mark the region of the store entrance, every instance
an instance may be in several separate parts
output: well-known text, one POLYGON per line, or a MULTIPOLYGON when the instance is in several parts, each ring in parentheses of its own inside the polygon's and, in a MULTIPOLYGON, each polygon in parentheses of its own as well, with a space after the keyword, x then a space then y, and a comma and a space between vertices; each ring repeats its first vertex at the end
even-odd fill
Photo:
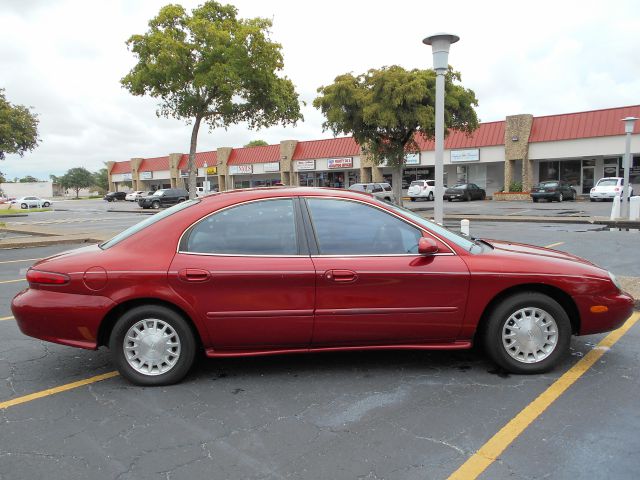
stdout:
POLYGON ((594 184, 594 175, 595 167, 591 166, 582 166, 582 194, 589 194, 591 189, 594 184))

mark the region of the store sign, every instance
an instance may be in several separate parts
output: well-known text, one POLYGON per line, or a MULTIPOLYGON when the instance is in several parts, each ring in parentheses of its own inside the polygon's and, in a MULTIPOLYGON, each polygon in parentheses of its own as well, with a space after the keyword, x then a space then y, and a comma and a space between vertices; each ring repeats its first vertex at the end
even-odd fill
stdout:
POLYGON ((232 175, 253 174, 253 167, 252 163, 247 165, 235 165, 229 166, 229 174, 232 175))
POLYGON ((463 150, 451 150, 450 154, 452 163, 461 162, 471 162, 480 160, 480 154, 479 149, 465 149, 463 150))
POLYGON ((140 179, 143 180, 151 180, 153 177, 153 175, 151 171, 143 171, 145 172, 140 172, 140 179))
POLYGON ((315 170, 315 160, 299 160, 295 163, 297 164, 297 169, 300 170, 315 170))
POLYGON ((210 166, 206 168, 206 174, 209 175, 216 175, 217 173, 217 166, 210 166))
POLYGON ((353 157, 347 157, 343 158, 327 159, 327 169, 348 169, 353 168, 353 157))
POLYGON ((180 171, 180 176, 181 178, 185 178, 189 177, 189 170, 185 169, 181 170, 180 171))
POLYGON ((123 173, 122 176, 123 180, 132 180, 132 173, 123 173))
POLYGON ((413 153, 405 155, 405 162, 404 160, 405 165, 420 165, 420 154, 418 153, 413 153))
POLYGON ((280 168, 280 163, 278 162, 271 162, 269 163, 264 163, 263 168, 265 173, 266 172, 279 172, 280 168))

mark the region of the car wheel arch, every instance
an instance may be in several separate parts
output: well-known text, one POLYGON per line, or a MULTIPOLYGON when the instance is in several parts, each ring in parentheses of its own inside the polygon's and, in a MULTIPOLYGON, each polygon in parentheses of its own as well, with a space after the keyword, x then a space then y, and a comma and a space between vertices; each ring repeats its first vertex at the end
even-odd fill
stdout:
POLYGON ((97 347, 104 346, 108 346, 111 333, 118 319, 127 311, 138 306, 151 305, 166 307, 172 310, 183 317, 192 330, 198 350, 202 350, 203 346, 202 341, 202 336, 203 330, 197 326, 190 315, 183 309, 171 302, 162 299, 154 298, 134 298, 115 305, 105 316, 100 324, 96 343, 97 347))
POLYGON ((559 303, 566 313, 570 321, 572 334, 577 334, 580 330, 580 316, 577 306, 569 294, 557 287, 545 284, 527 283, 513 286, 501 291, 492 298, 485 307, 479 320, 474 336, 474 344, 478 343, 484 334, 484 329, 493 310, 503 301, 509 297, 524 292, 534 292, 546 295, 559 303))

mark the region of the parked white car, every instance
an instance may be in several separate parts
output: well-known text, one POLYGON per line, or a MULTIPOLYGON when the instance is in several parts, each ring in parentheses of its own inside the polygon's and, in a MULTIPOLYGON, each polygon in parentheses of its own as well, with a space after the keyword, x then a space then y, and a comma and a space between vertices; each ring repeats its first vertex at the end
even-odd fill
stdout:
POLYGON ((50 200, 37 197, 33 196, 26 196, 11 201, 11 205, 19 205, 21 209, 34 208, 46 208, 50 206, 53 202, 50 200))
POLYGON ((393 193, 391 185, 388 183, 383 182, 381 183, 357 183, 350 186, 348 190, 354 191, 365 192, 370 194, 376 198, 384 201, 391 202, 395 197, 393 193))
MULTIPOLYGON (((603 200, 613 200, 615 196, 622 195, 623 191, 624 179, 621 177, 604 177, 597 182, 590 192, 590 201, 593 202, 603 200)), ((632 187, 631 188, 631 196, 634 195, 632 187)))
POLYGON ((137 201, 140 196, 146 192, 142 191, 133 191, 126 194, 125 199, 127 201, 137 201))
POLYGON ((411 182, 407 192, 409 197, 412 202, 420 198, 426 199, 430 201, 434 201, 435 180, 416 180, 411 182))

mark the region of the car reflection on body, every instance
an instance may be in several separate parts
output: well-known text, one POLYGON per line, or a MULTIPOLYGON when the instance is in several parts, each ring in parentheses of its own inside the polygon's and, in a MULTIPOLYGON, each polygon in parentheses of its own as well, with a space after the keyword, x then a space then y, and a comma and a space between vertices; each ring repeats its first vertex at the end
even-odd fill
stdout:
POLYGON ((472 183, 468 183, 466 184, 458 184, 446 189, 443 198, 448 201, 457 200, 471 201, 472 200, 483 200, 486 198, 486 194, 485 190, 472 183))
POLYGON ((539 373, 553 368, 568 350, 571 334, 582 335, 614 330, 632 313, 634 299, 622 291, 613 275, 587 261, 559 251, 502 241, 476 240, 460 236, 407 210, 352 191, 306 188, 267 188, 230 191, 184 202, 146 219, 100 245, 89 246, 40 260, 27 271, 29 286, 12 300, 12 310, 22 332, 36 338, 87 349, 109 346, 116 366, 125 378, 140 385, 162 385, 180 381, 188 372, 199 350, 211 358, 284 353, 382 349, 465 349, 480 341, 494 361, 512 373, 539 373))

